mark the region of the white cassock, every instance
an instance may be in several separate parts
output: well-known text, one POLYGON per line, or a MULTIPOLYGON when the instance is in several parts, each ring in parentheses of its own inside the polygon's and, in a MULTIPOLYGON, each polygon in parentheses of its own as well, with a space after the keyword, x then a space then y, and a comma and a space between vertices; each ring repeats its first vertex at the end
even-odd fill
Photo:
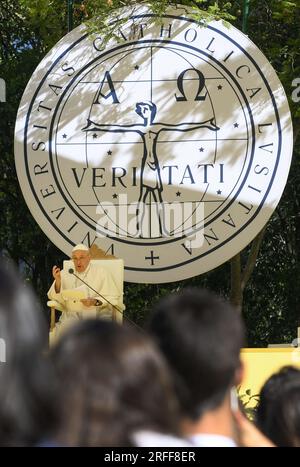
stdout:
POLYGON ((55 290, 55 280, 48 292, 48 299, 59 302, 63 310, 59 320, 51 334, 51 338, 57 338, 68 327, 76 321, 86 318, 93 318, 112 319, 112 307, 107 303, 105 303, 103 297, 106 298, 113 305, 118 305, 119 299, 119 294, 115 284, 111 275, 108 271, 94 264, 90 263, 87 268, 83 273, 75 272, 76 275, 92 287, 92 289, 85 285, 77 278, 74 275, 63 269, 61 272, 61 290, 57 294, 55 290), (83 292, 86 297, 99 299, 103 304, 100 306, 87 307, 79 301, 65 300, 63 296, 63 290, 77 289, 83 292), (104 297, 99 296, 95 291, 96 291, 104 297))

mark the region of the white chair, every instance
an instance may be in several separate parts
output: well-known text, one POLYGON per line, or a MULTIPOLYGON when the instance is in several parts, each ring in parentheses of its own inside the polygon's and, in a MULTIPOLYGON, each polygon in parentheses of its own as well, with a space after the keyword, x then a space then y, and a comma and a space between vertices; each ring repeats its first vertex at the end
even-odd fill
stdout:
MULTIPOLYGON (((124 285, 124 261, 121 259, 106 259, 103 258, 99 259, 92 259, 90 263, 98 265, 102 268, 108 270, 112 277, 119 294, 119 298, 116 309, 112 307, 112 320, 117 322, 122 323, 123 319, 123 312, 125 308, 123 301, 124 285)), ((54 330, 56 319, 56 310, 64 312, 62 305, 58 302, 53 300, 47 301, 47 306, 51 308, 50 332, 54 330)), ((71 268, 75 270, 74 264, 72 260, 65 260, 63 264, 64 269, 67 270, 71 268)))

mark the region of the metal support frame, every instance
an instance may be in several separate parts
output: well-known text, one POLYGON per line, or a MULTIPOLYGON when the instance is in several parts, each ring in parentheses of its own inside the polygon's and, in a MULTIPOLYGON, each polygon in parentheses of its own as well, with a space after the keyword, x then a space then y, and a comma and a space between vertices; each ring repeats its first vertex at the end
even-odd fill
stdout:
POLYGON ((73 28, 73 12, 74 0, 67 0, 67 8, 68 26, 68 32, 70 32, 73 28))
POLYGON ((242 30, 245 34, 247 33, 248 21, 249 12, 250 6, 250 0, 243 0, 243 15, 242 26, 242 30))

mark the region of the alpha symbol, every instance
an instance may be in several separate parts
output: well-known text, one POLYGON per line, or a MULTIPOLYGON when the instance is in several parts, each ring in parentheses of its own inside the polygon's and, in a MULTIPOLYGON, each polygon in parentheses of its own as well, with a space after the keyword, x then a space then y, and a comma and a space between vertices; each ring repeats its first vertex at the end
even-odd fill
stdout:
POLYGON ((100 98, 109 99, 107 98, 112 97, 113 101, 114 104, 118 104, 120 103, 118 99, 110 73, 107 71, 105 74, 95 99, 94 104, 100 104, 100 98), (104 94, 103 89, 107 87, 108 86, 110 92, 106 94, 104 94))

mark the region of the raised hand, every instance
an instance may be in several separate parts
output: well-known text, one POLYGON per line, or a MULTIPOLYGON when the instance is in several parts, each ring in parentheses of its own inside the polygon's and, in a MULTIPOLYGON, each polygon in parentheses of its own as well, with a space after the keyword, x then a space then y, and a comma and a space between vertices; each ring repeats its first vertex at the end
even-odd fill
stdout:
POLYGON ((237 426, 238 431, 240 440, 243 447, 275 447, 271 440, 269 439, 251 422, 239 411, 234 411, 233 414, 234 419, 237 426))
POLYGON ((61 288, 61 272, 59 267, 55 265, 54 267, 53 265, 52 272, 53 277, 55 280, 55 289, 56 293, 59 293, 61 288))

